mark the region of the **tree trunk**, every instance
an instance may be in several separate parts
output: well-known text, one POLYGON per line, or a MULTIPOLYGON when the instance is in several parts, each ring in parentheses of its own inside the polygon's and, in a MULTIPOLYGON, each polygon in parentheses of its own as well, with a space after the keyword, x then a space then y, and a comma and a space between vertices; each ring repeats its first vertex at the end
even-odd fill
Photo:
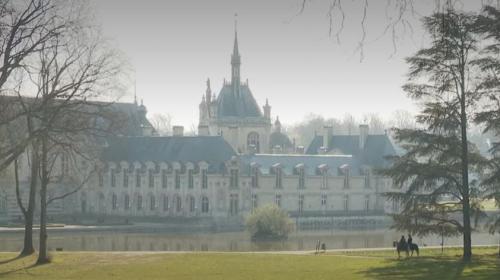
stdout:
POLYGON ((35 250, 34 250, 32 234, 33 234, 33 225, 34 213, 36 205, 36 190, 39 167, 38 154, 37 148, 33 147, 32 156, 30 185, 28 207, 24 215, 25 221, 24 242, 23 249, 20 254, 21 256, 25 256, 33 254, 35 250))
POLYGON ((470 211, 470 191, 469 187, 468 150, 467 127, 466 99, 465 78, 464 68, 462 68, 461 75, 462 82, 460 86, 461 92, 461 97, 460 104, 461 110, 460 114, 461 128, 461 143, 462 173, 462 185, 463 207, 463 261, 470 262, 472 258, 471 230, 470 211))
POLYGON ((40 200, 40 220, 39 253, 38 259, 36 265, 45 264, 49 262, 47 251, 47 231, 46 227, 47 211, 47 187, 49 180, 48 168, 47 145, 47 136, 44 135, 42 139, 41 162, 41 177, 40 200))

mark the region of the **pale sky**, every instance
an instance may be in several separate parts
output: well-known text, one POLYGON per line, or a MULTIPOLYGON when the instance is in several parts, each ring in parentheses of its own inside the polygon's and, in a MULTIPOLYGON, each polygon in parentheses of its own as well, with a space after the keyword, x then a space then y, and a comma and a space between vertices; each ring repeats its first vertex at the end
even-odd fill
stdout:
MULTIPOLYGON (((321 114, 326 117, 341 117, 348 112, 360 119, 367 113, 377 113, 386 119, 397 109, 416 111, 415 107, 401 89, 408 68, 403 60, 425 44, 419 21, 408 16, 413 32, 408 27, 403 38, 397 42, 397 52, 393 52, 392 37, 390 33, 378 40, 388 22, 385 9, 386 1, 370 0, 366 23, 367 27, 367 43, 364 49, 364 59, 360 63, 360 53, 355 51, 361 36, 362 1, 343 1, 346 15, 345 26, 338 45, 334 37, 329 36, 328 1, 310 1, 303 14, 297 15, 302 0, 211 0, 141 0, 92 0, 104 33, 124 55, 135 70, 135 76, 138 99, 143 99, 150 115, 157 113, 169 113, 173 118, 173 124, 189 127, 198 124, 198 106, 205 91, 207 78, 211 79, 213 92, 219 93, 224 78, 230 80, 230 55, 232 51, 234 36, 234 14, 238 13, 238 34, 240 54, 242 58, 241 75, 243 80, 248 78, 250 87, 258 103, 263 106, 267 97, 271 105, 273 117, 279 116, 282 123, 289 124, 300 121, 309 113, 321 114)), ((428 14, 434 8, 434 0, 418 0, 417 12, 428 14)), ((127 94, 121 101, 132 101, 134 89, 132 81, 127 94)), ((400 26, 398 36, 404 35, 400 26)), ((480 4, 480 0, 466 1, 480 4)))

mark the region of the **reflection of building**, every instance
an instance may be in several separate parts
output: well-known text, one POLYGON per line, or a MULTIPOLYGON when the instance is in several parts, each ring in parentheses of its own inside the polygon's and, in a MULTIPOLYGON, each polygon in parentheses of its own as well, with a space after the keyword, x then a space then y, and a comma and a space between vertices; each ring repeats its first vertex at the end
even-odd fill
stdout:
MULTIPOLYGON (((305 152, 297 147, 282 130, 280 121, 277 117, 271 133, 271 108, 267 102, 262 113, 248 86, 240 80, 240 58, 236 36, 232 57, 232 82, 225 82, 218 96, 212 95, 210 83, 199 107, 200 111, 199 136, 183 136, 183 127, 174 127, 174 136, 166 137, 151 136, 154 132, 145 116, 146 108, 135 104, 124 104, 119 109, 128 112, 128 129, 122 136, 106 139, 101 159, 103 168, 81 191, 59 203, 53 214, 94 215, 110 217, 162 219, 168 217, 191 217, 220 218, 224 220, 237 221, 257 207, 272 203, 286 210, 294 217, 308 218, 321 217, 353 217, 382 215, 388 207, 381 194, 391 186, 390 180, 374 174, 373 169, 387 164, 384 157, 395 153, 391 143, 386 135, 370 135, 368 126, 360 126, 360 136, 335 136, 331 127, 326 127, 321 136, 316 136, 305 152)), ((18 214, 12 192, 9 197, 9 212, 18 214)), ((343 218, 334 223, 343 223, 343 218)))

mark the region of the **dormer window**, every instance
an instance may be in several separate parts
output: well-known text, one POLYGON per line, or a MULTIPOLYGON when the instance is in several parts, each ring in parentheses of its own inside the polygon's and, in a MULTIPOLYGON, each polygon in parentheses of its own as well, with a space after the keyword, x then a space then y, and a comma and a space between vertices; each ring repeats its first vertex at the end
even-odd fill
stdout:
POLYGON ((208 187, 208 177, 207 173, 208 173, 207 169, 202 169, 201 172, 201 177, 202 189, 207 189, 208 187))
POLYGON ((297 174, 298 176, 298 185, 299 189, 305 189, 305 168, 304 164, 300 164, 295 167, 296 176, 297 174))
POLYGON ((153 188, 155 184, 155 180, 154 180, 155 178, 154 177, 153 170, 148 170, 148 183, 150 188, 153 188))
POLYGON ((275 188, 279 188, 279 189, 283 188, 283 170, 281 164, 278 163, 278 164, 273 165, 272 169, 273 169, 275 176, 275 188))
POLYGON ((328 165, 326 164, 322 164, 318 166, 317 171, 317 175, 321 176, 321 188, 324 189, 328 188, 328 165))
POLYGON ((194 171, 193 169, 189 169, 188 172, 188 187, 189 189, 193 189, 194 187, 194 180, 193 175, 194 171))
POLYGON ((129 179, 128 170, 125 169, 123 172, 123 187, 126 188, 127 188, 129 183, 129 179))
POLYGON ((350 187, 350 166, 347 164, 345 164, 339 167, 339 175, 344 177, 343 183, 343 187, 346 189, 350 187))

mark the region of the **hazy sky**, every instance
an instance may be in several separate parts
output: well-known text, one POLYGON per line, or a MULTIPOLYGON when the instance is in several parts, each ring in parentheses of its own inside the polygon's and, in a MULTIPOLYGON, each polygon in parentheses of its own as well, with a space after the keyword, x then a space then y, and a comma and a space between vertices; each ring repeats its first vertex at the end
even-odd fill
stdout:
MULTIPOLYGON (((408 18, 413 29, 408 28, 404 33, 400 25, 398 35, 407 34, 397 44, 398 50, 393 55, 392 36, 388 34, 377 41, 388 21, 385 8, 386 1, 369 1, 366 24, 368 28, 363 62, 356 49, 361 36, 362 1, 343 1, 346 18, 340 45, 329 35, 328 0, 310 1, 304 13, 297 15, 302 0, 196 0, 141 0, 93 0, 104 33, 124 54, 136 71, 137 95, 142 98, 150 113, 169 113, 173 118, 173 123, 188 126, 198 123, 198 106, 205 91, 207 77, 212 80, 212 90, 218 93, 224 78, 230 79, 230 55, 232 51, 234 35, 234 14, 238 13, 238 32, 240 52, 242 57, 241 75, 243 80, 248 78, 251 90, 261 107, 269 99, 274 117, 278 115, 283 123, 293 123, 301 120, 309 113, 321 114, 327 117, 341 117, 346 113, 350 113, 361 119, 365 113, 378 113, 386 119, 397 109, 415 110, 414 106, 401 89, 407 69, 404 59, 425 44, 418 19, 408 18)), ((426 14, 434 8, 434 0, 418 0, 417 11, 426 14)), ((133 101, 133 82, 127 95, 121 101, 133 101)), ((481 2, 473 0, 467 2, 481 2)))

